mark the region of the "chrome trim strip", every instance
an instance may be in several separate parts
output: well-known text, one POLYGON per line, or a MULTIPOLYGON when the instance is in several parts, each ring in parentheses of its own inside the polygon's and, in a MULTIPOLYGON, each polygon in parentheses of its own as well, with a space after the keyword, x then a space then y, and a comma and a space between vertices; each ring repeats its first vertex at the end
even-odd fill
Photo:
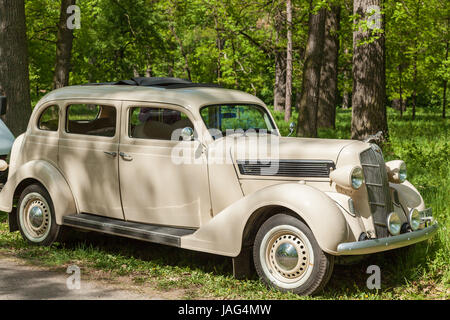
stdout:
POLYGON ((376 239, 372 239, 363 241, 342 243, 338 245, 337 249, 338 255, 355 255, 375 253, 394 249, 414 244, 415 243, 423 241, 433 236, 437 231, 439 227, 437 222, 426 228, 412 232, 405 233, 400 235, 376 239))

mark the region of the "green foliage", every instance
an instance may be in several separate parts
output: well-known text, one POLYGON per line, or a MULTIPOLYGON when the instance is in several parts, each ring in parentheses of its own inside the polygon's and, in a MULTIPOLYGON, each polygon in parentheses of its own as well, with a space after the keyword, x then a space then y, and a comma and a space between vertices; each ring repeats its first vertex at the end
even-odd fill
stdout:
POLYGON ((386 41, 387 63, 386 73, 388 97, 398 99, 401 85, 404 99, 410 98, 415 89, 421 97, 417 100, 419 105, 426 106, 441 105, 442 85, 444 79, 448 79, 449 73, 448 67, 449 63, 445 58, 445 45, 449 41, 448 26, 448 21, 450 14, 449 8, 445 1, 435 0, 418 1, 414 0, 407 0, 403 1, 386 1, 386 41))

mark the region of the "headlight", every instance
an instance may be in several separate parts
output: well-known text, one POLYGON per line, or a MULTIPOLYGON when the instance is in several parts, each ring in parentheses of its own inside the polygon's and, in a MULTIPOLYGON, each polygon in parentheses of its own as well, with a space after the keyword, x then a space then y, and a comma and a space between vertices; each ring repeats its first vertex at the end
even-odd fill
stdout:
POLYGON ((352 170, 351 179, 351 183, 353 188, 355 189, 359 189, 363 183, 364 182, 364 178, 362 170, 360 167, 356 167, 352 170))
POLYGON ((362 171, 361 167, 357 166, 348 165, 348 166, 341 167, 337 169, 330 172, 330 179, 334 182, 339 186, 350 190, 354 189, 355 190, 360 188, 364 181, 363 171, 362 171))
POLYGON ((390 213, 387 219, 387 223, 389 232, 393 235, 397 235, 400 233, 402 224, 400 218, 397 213, 393 212, 391 213, 390 213))
POLYGON ((418 230, 422 222, 419 211, 416 209, 412 209, 409 214, 409 223, 412 230, 414 231, 418 230))
POLYGON ((387 162, 386 163, 386 169, 388 174, 389 180, 390 181, 394 183, 402 183, 407 179, 407 175, 406 164, 401 160, 395 160, 387 162))

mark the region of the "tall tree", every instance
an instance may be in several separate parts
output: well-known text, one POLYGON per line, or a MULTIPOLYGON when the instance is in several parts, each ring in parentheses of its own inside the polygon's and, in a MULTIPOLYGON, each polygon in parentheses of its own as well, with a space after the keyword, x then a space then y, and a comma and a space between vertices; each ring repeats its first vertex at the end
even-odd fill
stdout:
POLYGON ((63 87, 69 85, 69 78, 71 66, 71 61, 73 41, 73 29, 68 28, 67 22, 69 18, 70 13, 67 13, 67 9, 71 6, 75 4, 76 0, 61 0, 60 16, 58 26, 57 40, 56 47, 56 60, 54 76, 53 81, 53 88, 55 89, 63 87))
POLYGON ((291 108, 292 100, 292 79, 293 65, 292 56, 293 52, 292 35, 292 4, 291 0, 286 0, 286 11, 287 33, 287 46, 286 69, 286 84, 285 115, 285 121, 288 122, 291 117, 292 112, 291 108))
POLYGON ((338 91, 337 80, 338 82, 338 65, 339 43, 339 35, 338 35, 340 20, 340 5, 332 5, 331 10, 327 10, 325 26, 325 39, 323 53, 323 58, 320 79, 320 92, 319 96, 317 122, 318 120, 318 127, 335 128, 336 107, 338 91))
POLYGON ((275 36, 274 54, 275 70, 274 97, 274 110, 283 112, 285 110, 286 100, 286 63, 287 65, 286 57, 287 57, 285 48, 281 45, 286 42, 283 41, 286 35, 284 22, 283 11, 280 7, 276 9, 273 21, 275 36))
POLYGON ((353 139, 362 139, 381 130, 385 139, 388 139, 386 109, 385 100, 386 96, 385 75, 385 39, 383 31, 384 27, 384 22, 381 13, 381 0, 354 0, 354 16, 357 17, 355 22, 356 26, 353 35, 353 68, 352 119, 351 130, 353 139))
MULTIPOLYGON (((418 76, 418 54, 419 48, 418 39, 414 37, 413 62, 413 79, 412 84, 413 82, 412 104, 412 120, 415 120, 416 111, 417 99, 418 76)), ((417 7, 416 5, 415 17, 418 21, 419 18, 420 12, 420 5, 418 5, 417 7)), ((417 24, 415 24, 416 30, 414 31, 418 32, 419 31, 417 28, 417 24)))
POLYGON ((15 136, 25 132, 31 112, 28 59, 24 0, 17 0, 13 1, 7 0, 0 0, 0 94, 6 95, 8 99, 8 106, 7 113, 5 117, 6 124, 15 136))
MULTIPOLYGON (((443 81, 443 87, 442 106, 442 116, 445 120, 446 117, 446 113, 447 96, 447 87, 448 81, 446 76, 443 81)), ((450 14, 447 18, 447 26, 446 31, 447 29, 446 36, 447 40, 446 41, 446 47, 445 60, 447 63, 449 56, 448 57, 449 48, 449 44, 448 29, 450 25, 450 14)))
POLYGON ((274 110, 279 111, 284 111, 285 106, 286 90, 286 56, 284 50, 276 49, 274 57, 275 63, 275 72, 274 95, 274 110))
POLYGON ((311 11, 309 15, 309 27, 307 44, 305 54, 305 59, 303 71, 302 91, 298 106, 299 112, 299 117, 297 125, 297 136, 313 137, 317 137, 317 114, 318 100, 320 85, 320 73, 322 61, 325 27, 326 9, 322 8, 315 13, 312 11, 315 9, 311 0, 311 11))

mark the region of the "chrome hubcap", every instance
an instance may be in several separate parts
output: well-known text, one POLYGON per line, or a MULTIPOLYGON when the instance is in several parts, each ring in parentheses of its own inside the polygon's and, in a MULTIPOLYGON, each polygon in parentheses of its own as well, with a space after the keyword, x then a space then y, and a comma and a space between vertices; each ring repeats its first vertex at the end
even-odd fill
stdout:
POLYGON ((45 238, 50 231, 51 221, 51 214, 50 209, 45 198, 38 193, 31 193, 26 195, 21 204, 19 209, 20 215, 20 222, 24 233, 28 239, 34 242, 38 242, 45 238))
POLYGON ((30 209, 29 213, 29 217, 31 225, 35 228, 39 228, 42 224, 44 220, 43 213, 43 212, 39 206, 34 206, 30 209))
POLYGON ((268 278, 270 282, 281 288, 288 289, 297 288, 306 282, 310 278, 314 268, 314 251, 311 243, 308 237, 300 230, 296 227, 291 225, 278 225, 269 230, 263 238, 259 250, 259 254, 262 270, 268 278))
POLYGON ((292 270, 298 263, 298 254, 296 248, 295 250, 295 246, 289 243, 285 242, 278 246, 278 247, 275 252, 275 260, 277 264, 287 271, 292 270))
POLYGON ((292 280, 300 278, 305 273, 309 266, 309 254, 302 239, 295 234, 285 233, 281 233, 273 236, 269 241, 267 249, 269 264, 275 272, 278 278, 282 280, 292 280))

